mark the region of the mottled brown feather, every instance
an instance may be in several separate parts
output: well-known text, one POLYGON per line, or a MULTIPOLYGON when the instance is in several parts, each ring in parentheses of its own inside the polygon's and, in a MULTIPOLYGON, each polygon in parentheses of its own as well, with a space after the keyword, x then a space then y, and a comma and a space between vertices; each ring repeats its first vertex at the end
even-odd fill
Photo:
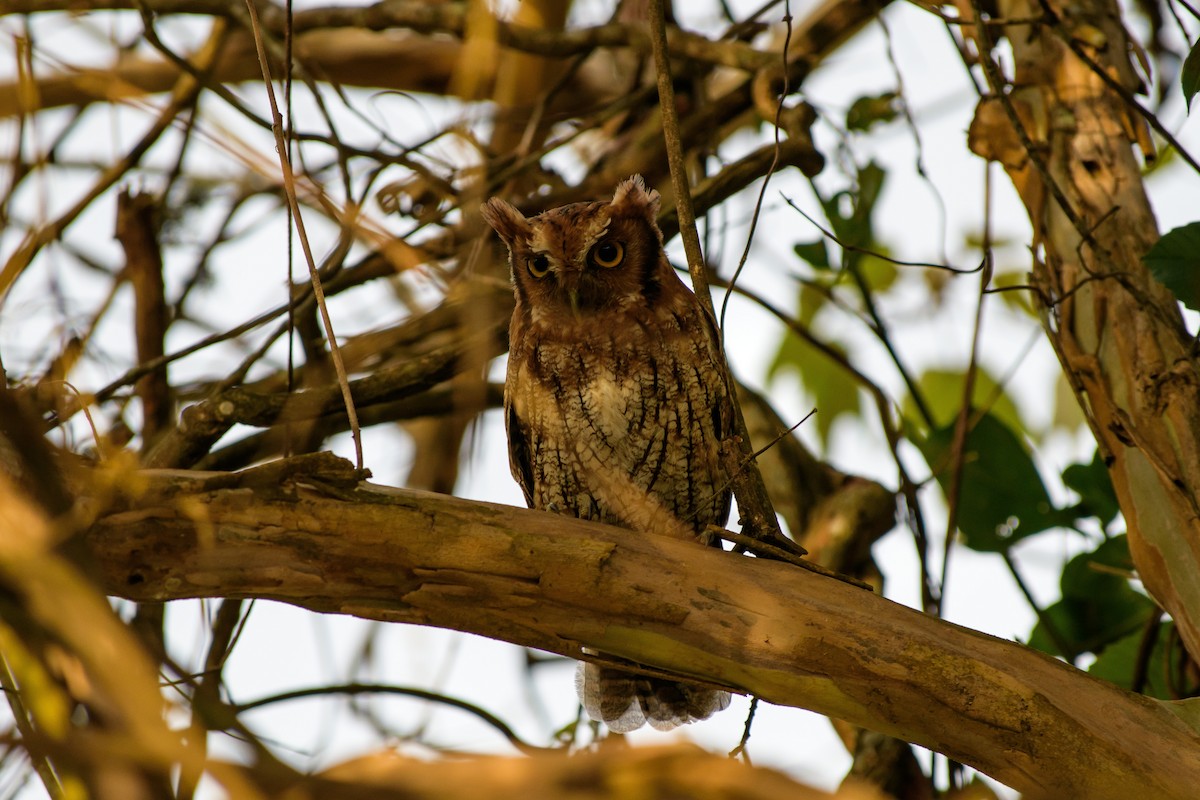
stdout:
MULTIPOLYGON (((570 204, 527 219, 510 204, 495 198, 484 204, 482 214, 509 248, 516 304, 511 324, 505 408, 511 470, 532 507, 652 533, 699 539, 709 524, 725 524, 731 497, 718 454, 732 409, 723 369, 707 330, 713 322, 667 261, 657 223, 658 196, 635 175, 618 186, 611 201, 570 204)), ((647 677, 620 670, 583 665, 579 674, 580 695, 589 714, 618 731, 634 730, 646 722, 662 730, 706 717, 728 705, 728 694, 692 684, 647 677)))

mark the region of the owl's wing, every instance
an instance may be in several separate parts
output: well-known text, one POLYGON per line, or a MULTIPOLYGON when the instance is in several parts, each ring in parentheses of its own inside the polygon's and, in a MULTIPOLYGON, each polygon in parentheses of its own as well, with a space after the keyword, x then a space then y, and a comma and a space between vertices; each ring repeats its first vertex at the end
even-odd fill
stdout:
MULTIPOLYGON (((708 332, 709 352, 713 368, 723 389, 717 401, 713 406, 711 412, 717 441, 724 447, 725 439, 734 433, 736 426, 734 422, 734 389, 726 379, 732 375, 726 370, 722 354, 717 351, 713 343, 722 341, 716 321, 712 315, 697 301, 696 306, 708 332)), ((732 497, 732 490, 727 487, 722 494, 718 523, 722 525, 726 524, 731 509, 732 497)), ((718 460, 722 456, 718 452, 718 460)))
POLYGON ((509 450, 510 471, 521 488, 528 506, 533 508, 533 469, 529 438, 529 428, 521 420, 513 406, 506 402, 506 410, 505 420, 509 450))

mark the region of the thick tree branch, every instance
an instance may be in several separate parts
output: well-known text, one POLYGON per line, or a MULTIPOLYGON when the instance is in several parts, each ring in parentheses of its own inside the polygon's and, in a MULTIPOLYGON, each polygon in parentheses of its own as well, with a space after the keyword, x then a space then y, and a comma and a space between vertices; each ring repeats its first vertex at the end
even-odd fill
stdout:
POLYGON ((288 472, 278 466, 241 475, 147 472, 148 492, 101 517, 87 535, 108 592, 142 602, 201 597, 250 597, 282 601, 317 611, 462 630, 576 657, 584 646, 761 697, 777 704, 803 707, 927 746, 966 763, 1033 797, 1188 798, 1200 779, 1200 736, 1165 704, 1128 693, 1035 651, 935 619, 853 587, 781 564, 553 515, 407 490, 353 484, 354 472, 341 466, 331 475, 288 472))

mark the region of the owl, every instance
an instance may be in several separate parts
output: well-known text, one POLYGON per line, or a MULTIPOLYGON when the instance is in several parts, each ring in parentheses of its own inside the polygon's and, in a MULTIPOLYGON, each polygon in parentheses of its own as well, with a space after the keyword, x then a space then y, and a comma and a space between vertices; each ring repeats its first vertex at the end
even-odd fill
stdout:
MULTIPOLYGON (((711 342, 712 320, 669 264, 656 220, 660 196, 635 175, 617 186, 611 201, 569 204, 528 218, 504 200, 493 198, 482 206, 483 216, 508 247, 516 304, 509 331, 510 347, 504 405, 511 469, 530 507, 647 532, 701 540, 708 524, 723 525, 731 508, 728 483, 718 452, 731 423, 731 400, 722 363, 711 342)), ((661 731, 707 717, 729 705, 728 693, 685 682, 648 677, 616 669, 581 663, 576 677, 580 698, 589 715, 617 732, 629 732, 647 723, 661 731)))

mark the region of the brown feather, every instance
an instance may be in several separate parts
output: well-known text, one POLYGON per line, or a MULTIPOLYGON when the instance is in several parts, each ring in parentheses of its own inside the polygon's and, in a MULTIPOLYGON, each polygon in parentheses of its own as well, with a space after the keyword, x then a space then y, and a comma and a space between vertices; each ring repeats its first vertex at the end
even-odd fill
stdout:
MULTIPOLYGON (((706 329, 713 323, 668 262, 655 220, 660 200, 636 175, 618 185, 611 202, 573 203, 527 219, 509 203, 492 198, 481 212, 508 247, 517 306, 510 327, 510 351, 504 403, 511 469, 530 506, 647 532, 699 539, 709 524, 725 524, 731 497, 718 453, 732 408, 723 368, 706 329)), ((634 730, 645 722, 663 730, 706 717, 729 704, 728 694, 684 682, 648 678, 624 671, 585 665, 579 673, 580 694, 588 713, 618 731, 634 730)))

